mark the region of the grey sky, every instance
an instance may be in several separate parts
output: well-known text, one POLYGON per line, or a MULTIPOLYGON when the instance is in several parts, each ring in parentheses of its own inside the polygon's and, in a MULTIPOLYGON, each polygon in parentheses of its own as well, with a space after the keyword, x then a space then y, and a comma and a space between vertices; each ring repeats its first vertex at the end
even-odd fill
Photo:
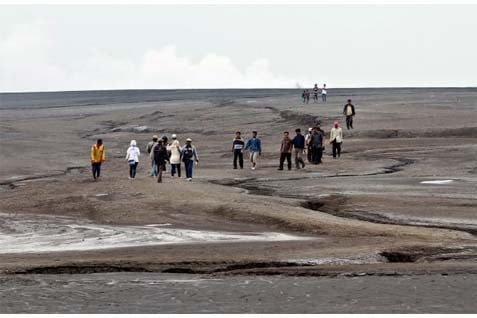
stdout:
POLYGON ((368 5, 254 6, 97 6, 2 6, 0 12, 0 91, 25 91, 130 88, 202 88, 225 87, 291 87, 327 83, 329 87, 432 86, 477 86, 477 18, 477 5, 389 6, 368 5))

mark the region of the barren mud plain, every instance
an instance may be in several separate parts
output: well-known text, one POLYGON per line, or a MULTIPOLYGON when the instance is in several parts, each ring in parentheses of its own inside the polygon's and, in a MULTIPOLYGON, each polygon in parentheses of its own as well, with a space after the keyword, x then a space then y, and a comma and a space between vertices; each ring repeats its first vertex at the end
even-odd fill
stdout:
POLYGON ((414 89, 330 89, 327 103, 302 104, 299 90, 154 90, 0 94, 0 313, 411 313, 473 313, 477 312, 477 98, 477 88, 418 88, 414 89), (339 160, 334 160, 328 144, 321 166, 308 164, 304 170, 277 171, 282 131, 311 128, 318 118, 327 134, 337 119, 344 129, 343 153, 339 160), (166 175, 162 184, 147 176, 150 164, 144 148, 153 134, 168 135, 175 133, 183 145, 185 138, 192 137, 200 158, 192 183, 166 175), (232 170, 231 141, 238 129, 247 140, 252 130, 258 130, 264 150, 255 172, 246 160, 244 170, 232 170), (103 138, 107 151, 100 181, 92 181, 88 151, 97 138, 103 138), (136 139, 142 151, 136 180, 128 180, 128 168, 124 158, 130 139, 136 139), (341 109, 349 97, 356 107, 355 129, 347 131, 341 109))

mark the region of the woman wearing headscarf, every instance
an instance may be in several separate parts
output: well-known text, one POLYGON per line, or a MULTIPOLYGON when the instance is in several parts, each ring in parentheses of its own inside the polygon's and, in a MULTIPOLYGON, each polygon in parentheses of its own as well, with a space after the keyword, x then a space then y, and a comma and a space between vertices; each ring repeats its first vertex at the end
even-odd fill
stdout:
POLYGON ((128 163, 130 169, 129 170, 129 179, 134 179, 136 175, 136 171, 139 161, 140 151, 136 144, 136 140, 131 140, 130 145, 130 146, 127 150, 126 159, 128 163))

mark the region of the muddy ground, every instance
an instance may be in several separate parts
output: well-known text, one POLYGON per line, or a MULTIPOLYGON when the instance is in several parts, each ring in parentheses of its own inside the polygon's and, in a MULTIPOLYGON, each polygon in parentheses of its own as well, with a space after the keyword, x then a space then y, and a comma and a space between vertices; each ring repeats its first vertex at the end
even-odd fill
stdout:
MULTIPOLYGON (((289 283, 289 276, 298 276, 329 277, 345 291, 352 277, 366 275, 371 277, 387 275, 386 282, 400 284, 411 277, 430 277, 437 280, 461 277, 477 273, 477 160, 477 89, 359 89, 353 90, 331 90, 326 103, 302 105, 295 90, 98 92, 0 95, 0 163, 0 213, 8 214, 0 222, 0 270, 8 282, 16 282, 15 275, 51 275, 63 281, 64 273, 90 275, 107 272, 151 272, 196 274, 233 280, 230 275, 249 275, 251 281, 270 274, 289 283), (306 166, 303 170, 277 171, 279 143, 283 131, 312 126, 318 116, 327 133, 336 119, 343 124, 342 107, 349 96, 356 106, 355 130, 345 131, 342 158, 331 158, 331 147, 327 146, 323 164, 306 166), (143 151, 152 134, 173 134, 182 142, 188 137, 193 139, 201 159, 192 182, 166 176, 162 185, 146 175, 150 163, 143 153, 136 180, 128 180, 128 168, 123 158, 130 140, 135 138, 143 151), (232 170, 231 141, 236 130, 242 131, 247 139, 251 130, 258 130, 265 148, 257 170, 252 172, 247 161, 243 170, 232 170), (108 149, 100 181, 92 182, 88 159, 90 145, 100 136, 108 149), (199 233, 214 232, 252 237, 245 241, 194 239, 178 230, 193 230, 199 233), (278 239, 262 239, 269 233, 285 235, 278 239), (108 243, 90 244, 94 238, 108 243)), ((423 283, 423 290, 415 296, 432 303, 432 284, 423 283)), ((442 290, 441 297, 465 293, 467 288, 456 283, 453 289, 442 290)), ((11 297, 3 297, 2 304, 11 304, 7 312, 22 312, 11 297)), ((41 312, 72 312, 52 304, 41 312)), ((277 309, 264 299, 260 312, 272 312, 277 309)), ((311 306, 306 312, 344 312, 336 308, 327 310, 311 306)), ((377 298, 376 306, 386 313, 385 298, 377 298)), ((459 310, 449 296, 448 313, 459 310)), ((85 312, 94 308, 78 305, 74 310, 85 312)), ((185 299, 192 305, 201 302, 192 296, 185 299)), ((358 304, 358 312, 376 312, 358 304)), ((475 310, 475 304, 467 303, 466 312, 475 310)), ((381 281, 370 279, 365 283, 377 286, 381 281)), ((416 312, 403 305, 398 312, 416 312)), ((291 307, 286 312, 300 312, 299 307, 291 307)), ((124 310, 140 311, 124 304, 124 310)), ((422 311, 439 312, 426 306, 422 311)), ((233 307, 222 312, 238 312, 233 307)), ((167 312, 194 311, 172 309, 167 312)), ((329 295, 339 299, 343 294, 329 295)))

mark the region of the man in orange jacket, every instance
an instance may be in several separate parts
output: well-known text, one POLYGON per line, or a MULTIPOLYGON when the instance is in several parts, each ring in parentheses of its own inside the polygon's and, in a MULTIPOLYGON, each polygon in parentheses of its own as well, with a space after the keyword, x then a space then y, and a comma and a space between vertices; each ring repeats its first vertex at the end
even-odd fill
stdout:
POLYGON ((97 180, 100 176, 101 163, 105 161, 105 148, 103 144, 102 139, 98 139, 96 143, 91 147, 91 151, 90 158, 91 159, 93 176, 94 180, 97 180))

